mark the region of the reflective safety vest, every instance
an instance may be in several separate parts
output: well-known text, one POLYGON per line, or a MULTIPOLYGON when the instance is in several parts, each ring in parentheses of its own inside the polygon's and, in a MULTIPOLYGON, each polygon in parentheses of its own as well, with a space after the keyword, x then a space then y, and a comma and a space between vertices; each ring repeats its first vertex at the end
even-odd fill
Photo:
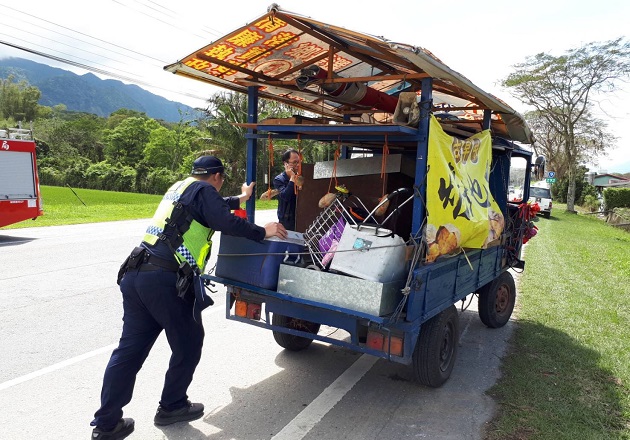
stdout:
POLYGON ((143 237, 143 242, 153 246, 160 240, 165 239, 175 251, 175 258, 180 262, 187 261, 193 269, 197 268, 203 274, 211 250, 213 230, 202 225, 191 217, 186 208, 178 202, 182 194, 193 182, 198 181, 193 176, 172 185, 165 194, 156 211, 143 237), (167 237, 172 237, 170 241, 167 237))

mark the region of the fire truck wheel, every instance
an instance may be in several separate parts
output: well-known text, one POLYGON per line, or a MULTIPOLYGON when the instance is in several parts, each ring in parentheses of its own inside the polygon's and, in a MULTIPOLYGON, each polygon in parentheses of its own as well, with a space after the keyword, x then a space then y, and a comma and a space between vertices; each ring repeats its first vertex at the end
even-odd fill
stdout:
POLYGON ((509 320, 514 308, 516 296, 515 284, 512 275, 508 272, 503 272, 501 275, 491 282, 481 287, 477 292, 479 296, 478 311, 481 321, 487 326, 491 328, 498 328, 504 326, 509 320))
POLYGON ((414 378, 417 382, 430 387, 439 387, 449 378, 456 359, 459 335, 459 317, 456 307, 452 305, 421 325, 419 337, 412 357, 413 361, 414 378))
MULTIPOLYGON (((279 326, 310 333, 317 334, 320 328, 320 324, 315 323, 274 313, 272 317, 272 324, 275 326, 279 326)), ((299 351, 307 348, 312 343, 313 339, 298 336, 273 330, 273 335, 276 342, 282 347, 291 351, 299 351)))

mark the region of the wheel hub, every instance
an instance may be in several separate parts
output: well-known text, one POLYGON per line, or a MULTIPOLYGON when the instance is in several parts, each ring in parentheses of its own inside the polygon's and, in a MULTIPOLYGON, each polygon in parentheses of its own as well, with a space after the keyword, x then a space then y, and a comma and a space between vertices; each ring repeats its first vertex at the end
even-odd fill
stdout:
POLYGON ((500 314, 506 311, 509 304, 510 295, 507 286, 501 285, 497 290, 495 308, 496 312, 500 314))

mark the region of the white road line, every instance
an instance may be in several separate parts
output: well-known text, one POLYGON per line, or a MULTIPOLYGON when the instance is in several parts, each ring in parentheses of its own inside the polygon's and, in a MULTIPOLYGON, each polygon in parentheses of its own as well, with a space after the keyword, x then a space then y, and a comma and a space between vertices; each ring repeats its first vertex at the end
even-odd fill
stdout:
MULTIPOLYGON (((119 344, 115 343, 83 354, 49 366, 20 377, 1 383, 0 384, 0 391, 4 390, 19 384, 55 371, 82 361, 101 354, 104 353, 113 351, 119 344)), ((207 314, 214 314, 220 312, 224 312, 224 306, 210 310, 207 314)))
POLYGON ((305 437, 312 428, 332 409, 373 366, 379 358, 374 356, 364 354, 329 386, 277 434, 270 440, 299 440, 305 437))
POLYGON ((92 351, 66 360, 28 374, 5 382, 0 384, 0 391, 35 378, 74 364, 84 360, 108 351, 112 351, 118 346, 118 342, 92 351))

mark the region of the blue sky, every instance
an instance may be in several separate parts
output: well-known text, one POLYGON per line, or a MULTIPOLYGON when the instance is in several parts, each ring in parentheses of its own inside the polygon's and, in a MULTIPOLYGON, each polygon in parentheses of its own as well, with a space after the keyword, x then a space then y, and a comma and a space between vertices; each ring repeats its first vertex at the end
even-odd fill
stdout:
MULTIPOLYGON (((421 46, 431 51, 447 65, 465 76, 478 86, 502 99, 522 113, 528 109, 498 85, 512 70, 512 66, 541 51, 558 55, 589 42, 609 40, 622 37, 630 40, 630 3, 625 0, 576 1, 562 0, 531 0, 527 2, 494 1, 458 2, 447 3, 422 0, 404 0, 392 4, 371 0, 356 1, 322 0, 315 2, 289 0, 278 2, 281 8, 353 30, 385 37, 389 40, 421 46)), ((237 2, 142 0, 96 0, 89 2, 30 0, 15 2, 0 0, 0 12, 6 20, 0 32, 0 39, 117 73, 126 78, 133 78, 141 86, 170 99, 194 106, 203 106, 205 98, 216 91, 213 87, 163 72, 162 67, 179 59, 265 12, 271 2, 244 0, 237 2)), ((617 148, 609 151, 610 157, 601 160, 598 169, 630 173, 630 135, 625 127, 630 127, 630 81, 623 90, 599 99, 600 118, 606 121, 611 132, 618 137, 617 148)), ((0 45, 0 56, 19 56, 82 73, 86 71, 0 45)))

